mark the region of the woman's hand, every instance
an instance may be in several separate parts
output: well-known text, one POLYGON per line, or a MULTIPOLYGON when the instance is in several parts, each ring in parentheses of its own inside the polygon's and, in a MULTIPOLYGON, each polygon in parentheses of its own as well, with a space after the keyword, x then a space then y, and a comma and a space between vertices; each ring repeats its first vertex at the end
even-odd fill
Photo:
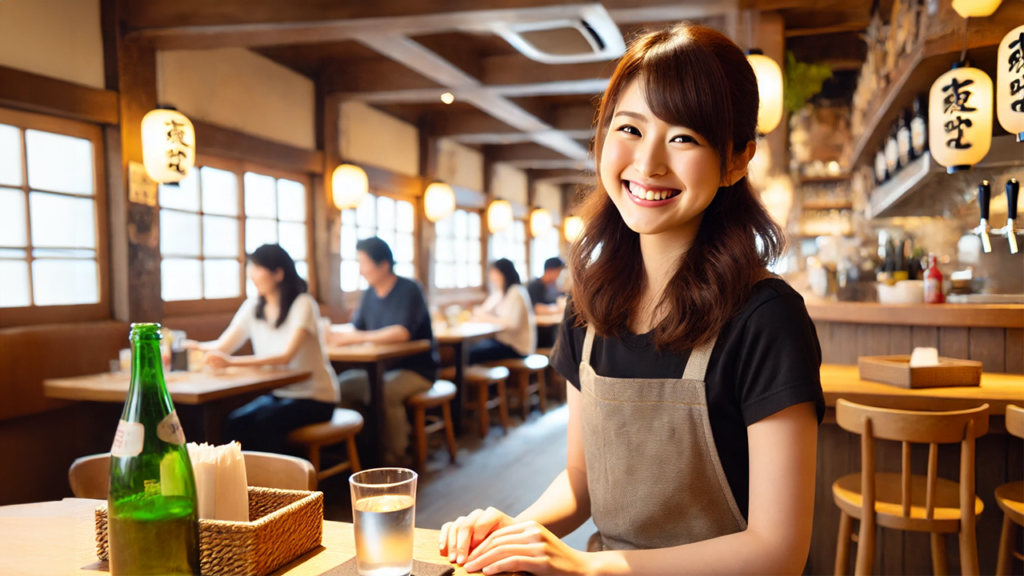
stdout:
POLYGON ((206 365, 214 369, 222 369, 227 367, 233 365, 232 357, 216 350, 206 352, 205 361, 206 365))
POLYGON ((504 527, 492 532, 470 555, 464 567, 467 572, 482 572, 487 575, 505 572, 529 572, 536 575, 553 574, 592 574, 594 570, 590 563, 590 556, 574 549, 565 544, 542 525, 532 520, 504 527))
POLYGON ((441 555, 446 555, 450 562, 461 564, 465 563, 475 547, 479 545, 494 531, 514 524, 514 519, 493 507, 486 510, 478 509, 466 516, 460 517, 452 522, 445 523, 440 530, 439 547, 441 555))
POLYGON ((355 331, 349 331, 345 332, 327 332, 326 337, 327 343, 332 346, 345 346, 360 343, 362 340, 360 334, 355 331))

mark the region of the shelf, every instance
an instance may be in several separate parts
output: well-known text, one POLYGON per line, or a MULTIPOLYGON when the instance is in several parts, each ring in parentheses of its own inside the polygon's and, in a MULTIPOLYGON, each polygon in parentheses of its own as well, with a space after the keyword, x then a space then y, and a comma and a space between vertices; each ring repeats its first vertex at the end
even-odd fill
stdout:
POLYGON ((802 202, 802 210, 848 210, 853 208, 852 200, 811 200, 802 202))
POLYGON ((847 173, 837 175, 812 177, 808 176, 802 176, 798 177, 798 185, 804 185, 830 183, 846 181, 851 178, 851 174, 847 173))

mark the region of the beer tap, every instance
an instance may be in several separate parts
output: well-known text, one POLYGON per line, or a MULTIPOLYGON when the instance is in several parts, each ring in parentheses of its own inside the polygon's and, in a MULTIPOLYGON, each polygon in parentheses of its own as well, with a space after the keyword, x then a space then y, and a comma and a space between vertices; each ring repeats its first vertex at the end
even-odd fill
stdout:
POLYGON ((970 232, 976 234, 981 238, 983 251, 985 253, 991 253, 991 249, 990 233, 992 230, 988 222, 991 193, 990 184, 988 180, 984 180, 979 184, 977 194, 980 212, 980 224, 970 232))
POLYGON ((1015 254, 1019 251, 1016 236, 1018 234, 1024 234, 1024 229, 1017 229, 1015 225, 1015 221, 1017 214, 1017 205, 1019 193, 1019 182, 1014 178, 1010 178, 1005 185, 1005 191, 1008 203, 1008 215, 1006 225, 1002 228, 992 230, 993 234, 1005 236, 1008 240, 1011 254, 1015 254))

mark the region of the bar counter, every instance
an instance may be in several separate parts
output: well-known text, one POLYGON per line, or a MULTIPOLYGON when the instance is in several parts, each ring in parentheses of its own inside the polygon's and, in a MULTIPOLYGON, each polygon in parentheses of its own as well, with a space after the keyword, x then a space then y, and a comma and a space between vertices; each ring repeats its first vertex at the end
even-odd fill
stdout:
POLYGON ((887 304, 860 302, 831 302, 805 296, 805 304, 812 319, 822 322, 838 322, 883 325, 951 327, 1003 328, 1024 329, 1024 304, 887 304))

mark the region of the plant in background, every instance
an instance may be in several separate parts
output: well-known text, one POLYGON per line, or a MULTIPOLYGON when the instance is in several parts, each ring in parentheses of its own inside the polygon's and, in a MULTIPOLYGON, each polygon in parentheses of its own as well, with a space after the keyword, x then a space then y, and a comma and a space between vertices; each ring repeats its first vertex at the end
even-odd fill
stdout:
POLYGON ((798 112, 808 101, 822 90, 823 82, 833 75, 831 67, 825 64, 798 62, 792 51, 787 51, 784 78, 784 107, 792 114, 798 112))

